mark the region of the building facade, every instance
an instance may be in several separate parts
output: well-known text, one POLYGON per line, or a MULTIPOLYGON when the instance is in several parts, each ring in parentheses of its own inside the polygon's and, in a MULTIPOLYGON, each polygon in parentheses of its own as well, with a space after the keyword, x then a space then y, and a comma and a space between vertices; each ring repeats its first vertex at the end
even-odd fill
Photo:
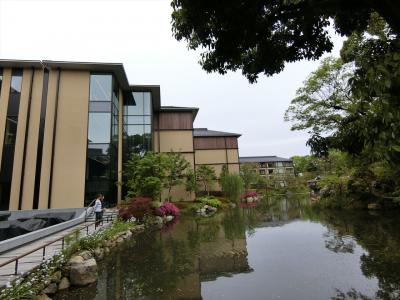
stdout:
POLYGON ((291 177, 295 175, 294 170, 293 161, 290 159, 274 156, 253 156, 249 157, 239 157, 240 164, 250 163, 254 164, 256 172, 260 175, 269 179, 274 179, 277 181, 281 181, 282 184, 285 184, 284 178, 291 177))
MULTIPOLYGON (((182 153, 195 169, 196 154, 193 122, 198 112, 198 108, 162 107, 160 97, 160 87, 149 85, 130 85, 122 64, 39 61, 26 61, 0 60, 0 210, 63 208, 82 207, 93 199, 98 192, 104 193, 108 202, 115 204, 123 198, 125 192, 123 186, 118 182, 123 182, 123 166, 133 153, 145 153, 146 151, 167 152, 173 151, 182 153)), ((183 193, 177 190, 174 198, 179 200, 183 193)))

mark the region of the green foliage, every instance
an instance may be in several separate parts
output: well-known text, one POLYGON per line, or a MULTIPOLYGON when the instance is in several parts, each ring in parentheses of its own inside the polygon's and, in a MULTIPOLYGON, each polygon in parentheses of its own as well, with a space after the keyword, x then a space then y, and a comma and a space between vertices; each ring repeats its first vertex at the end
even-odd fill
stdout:
POLYGON ((257 177, 259 176, 256 171, 257 165, 254 163, 245 163, 240 165, 240 175, 243 181, 244 187, 246 191, 251 188, 251 184, 255 183, 257 181, 257 177))
POLYGON ((159 199, 162 189, 165 188, 168 190, 168 199, 170 198, 170 194, 172 187, 185 183, 187 176, 191 171, 189 163, 186 160, 180 153, 155 153, 149 152, 142 156, 136 154, 126 163, 125 174, 127 178, 128 196, 140 196, 149 197, 155 200, 159 199))
POLYGON ((234 174, 225 174, 220 180, 222 190, 227 198, 232 202, 237 202, 240 198, 240 196, 244 189, 244 184, 242 179, 240 175, 234 174))
POLYGON ((155 200, 158 199, 167 176, 166 172, 167 166, 167 156, 164 154, 148 152, 143 157, 137 154, 134 154, 131 159, 126 163, 125 170, 125 174, 127 178, 127 187, 129 192, 129 196, 142 196, 149 197, 155 200))
POLYGON ((190 164, 180 153, 176 153, 172 152, 167 154, 165 167, 166 175, 164 186, 168 191, 168 195, 167 197, 170 201, 170 194, 172 187, 182 184, 185 182, 186 173, 189 171, 190 164))
POLYGON ((367 29, 371 12, 377 12, 389 23, 391 28, 398 33, 400 32, 399 18, 397 7, 397 0, 379 1, 346 1, 334 0, 330 1, 302 0, 268 1, 237 0, 204 1, 186 0, 172 0, 172 31, 177 40, 187 40, 189 49, 202 49, 200 63, 206 72, 218 72, 223 75, 229 71, 241 70, 250 82, 255 82, 260 74, 272 75, 283 71, 285 63, 298 61, 304 59, 318 59, 326 52, 331 52, 333 45, 326 28, 333 22, 338 33, 349 36, 354 32, 361 32, 367 29))
POLYGON ((202 203, 194 203, 192 204, 187 207, 187 211, 190 211, 191 213, 195 213, 205 205, 202 203))
POLYGON ((197 168, 196 172, 196 176, 198 181, 199 181, 203 184, 204 190, 207 194, 208 196, 210 193, 210 189, 212 185, 215 181, 216 179, 216 175, 214 170, 212 167, 205 165, 201 165, 197 168))
POLYGON ((189 169, 186 174, 185 187, 186 190, 189 194, 189 198, 193 192, 196 194, 198 187, 196 177, 192 169, 189 169))
POLYGON ((218 208, 220 208, 222 204, 220 200, 214 197, 202 197, 197 199, 203 205, 207 205, 212 206, 218 208))

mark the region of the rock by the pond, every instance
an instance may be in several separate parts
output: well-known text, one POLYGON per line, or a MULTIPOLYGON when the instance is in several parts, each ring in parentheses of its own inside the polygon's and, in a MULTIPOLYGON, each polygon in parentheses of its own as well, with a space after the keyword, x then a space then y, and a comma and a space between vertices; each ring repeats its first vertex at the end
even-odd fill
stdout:
POLYGON ((54 294, 56 293, 58 288, 56 283, 52 283, 46 287, 42 292, 42 293, 47 294, 54 294))
POLYGON ((58 283, 60 282, 62 275, 61 271, 56 271, 56 272, 52 274, 51 278, 51 282, 58 283))
POLYGON ((166 222, 169 222, 173 220, 174 218, 175 217, 171 215, 167 215, 169 216, 166 216, 166 222))
POLYGON ((52 299, 45 294, 41 294, 37 296, 36 296, 35 300, 50 300, 52 299))
POLYGON ((92 253, 89 251, 84 251, 79 254, 84 260, 87 260, 93 257, 92 253))
POLYGON ((73 256, 68 262, 69 265, 80 264, 84 262, 84 260, 82 256, 78 255, 77 256, 73 256))
POLYGON ((94 251, 95 258, 100 260, 103 259, 104 255, 104 250, 101 248, 96 248, 94 251))
POLYGON ((159 216, 156 216, 155 219, 155 223, 161 225, 159 224, 163 224, 163 218, 159 216))
POLYGON ((95 260, 96 259, 90 258, 92 259, 87 260, 80 264, 77 264, 71 265, 70 274, 71 285, 81 286, 84 286, 97 281, 97 264, 95 260))
POLYGON ((67 277, 63 277, 60 282, 58 286, 59 291, 60 290, 63 290, 69 288, 70 286, 70 282, 67 277))

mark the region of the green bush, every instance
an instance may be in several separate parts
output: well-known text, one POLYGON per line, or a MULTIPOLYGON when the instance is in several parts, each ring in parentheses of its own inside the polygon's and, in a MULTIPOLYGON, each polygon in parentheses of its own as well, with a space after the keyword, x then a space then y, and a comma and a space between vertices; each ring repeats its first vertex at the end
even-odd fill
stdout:
POLYGON ((202 205, 207 205, 212 206, 218 208, 220 208, 222 204, 220 200, 214 197, 202 197, 197 200, 200 201, 202 205))
POLYGON ((243 180, 239 175, 235 174, 225 174, 221 179, 221 184, 222 190, 228 199, 232 202, 237 202, 240 198, 240 196, 243 191, 244 185, 243 180))
POLYGON ((205 205, 202 203, 194 203, 190 205, 189 205, 186 210, 191 212, 194 213, 195 213, 205 205))

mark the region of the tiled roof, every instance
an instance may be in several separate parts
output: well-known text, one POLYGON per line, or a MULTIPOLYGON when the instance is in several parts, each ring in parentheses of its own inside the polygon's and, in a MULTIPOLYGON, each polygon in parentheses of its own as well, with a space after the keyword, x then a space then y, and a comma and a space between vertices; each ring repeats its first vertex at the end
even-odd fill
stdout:
POLYGON ((242 134, 226 132, 219 131, 209 130, 206 128, 195 128, 193 133, 194 137, 229 137, 227 136, 240 137, 241 135, 242 134))
POLYGON ((253 156, 249 157, 239 157, 239 162, 242 163, 248 163, 267 162, 292 162, 292 160, 290 159, 274 156, 253 156))

